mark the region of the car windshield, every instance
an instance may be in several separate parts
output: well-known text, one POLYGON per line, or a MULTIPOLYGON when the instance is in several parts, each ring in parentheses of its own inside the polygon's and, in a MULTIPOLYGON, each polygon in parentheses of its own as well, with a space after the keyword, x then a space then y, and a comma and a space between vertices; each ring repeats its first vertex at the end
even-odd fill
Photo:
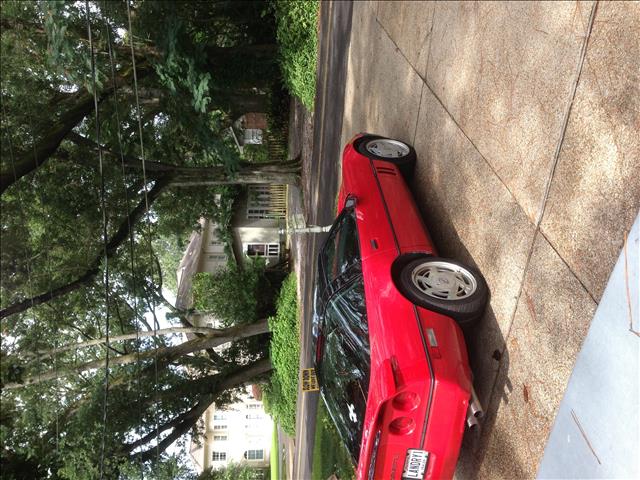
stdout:
POLYGON ((323 265, 326 282, 328 285, 339 276, 346 272, 349 268, 359 263, 360 256, 359 249, 355 217, 352 211, 344 211, 337 220, 337 224, 331 233, 322 250, 320 256, 320 260, 323 265))
POLYGON ((319 374, 322 386, 322 393, 331 416, 355 461, 358 461, 361 440, 367 402, 370 371, 370 349, 365 305, 364 286, 360 276, 333 297, 329 303, 325 312, 323 333, 325 334, 324 349, 319 374))

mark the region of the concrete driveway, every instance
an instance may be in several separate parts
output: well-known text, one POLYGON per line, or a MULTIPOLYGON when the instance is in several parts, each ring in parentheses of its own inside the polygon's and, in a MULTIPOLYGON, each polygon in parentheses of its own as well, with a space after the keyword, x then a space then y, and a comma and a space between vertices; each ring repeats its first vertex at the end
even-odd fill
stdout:
POLYGON ((533 478, 576 357, 616 259, 640 206, 640 3, 544 2, 538 3, 354 2, 345 91, 341 146, 356 132, 367 131, 401 139, 416 146, 419 159, 412 189, 441 254, 473 264, 485 275, 492 294, 489 310, 478 329, 467 334, 476 388, 488 414, 480 435, 465 438, 457 474, 459 478, 533 478))

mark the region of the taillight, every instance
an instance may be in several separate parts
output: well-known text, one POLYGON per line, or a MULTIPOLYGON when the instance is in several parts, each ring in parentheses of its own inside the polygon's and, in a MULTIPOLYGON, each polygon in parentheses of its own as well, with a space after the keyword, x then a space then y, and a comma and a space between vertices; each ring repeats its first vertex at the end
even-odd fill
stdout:
POLYGON ((417 408, 420 402, 420 397, 416 393, 412 392, 401 392, 393 398, 392 404, 395 409, 408 412, 413 410, 417 408))
POLYGON ((390 424, 389 427, 390 432, 397 435, 405 435, 409 434, 413 431, 415 427, 415 423, 413 419, 409 417, 402 416, 394 419, 390 424))

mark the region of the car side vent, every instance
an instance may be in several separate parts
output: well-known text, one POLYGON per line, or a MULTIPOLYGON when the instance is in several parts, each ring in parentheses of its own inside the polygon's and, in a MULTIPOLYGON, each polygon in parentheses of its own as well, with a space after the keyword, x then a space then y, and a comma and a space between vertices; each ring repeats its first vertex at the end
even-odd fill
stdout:
POLYGON ((380 166, 376 167, 377 174, 383 174, 387 175, 396 176, 396 174, 395 170, 391 167, 385 167, 380 166))

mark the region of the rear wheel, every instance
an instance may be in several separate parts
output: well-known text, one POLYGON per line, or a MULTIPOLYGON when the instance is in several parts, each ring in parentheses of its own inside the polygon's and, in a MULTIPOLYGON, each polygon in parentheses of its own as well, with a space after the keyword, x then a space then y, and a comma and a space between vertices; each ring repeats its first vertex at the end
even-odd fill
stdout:
POLYGON ((437 257, 420 257, 405 264, 400 272, 398 286, 402 293, 410 300, 417 305, 452 317, 461 325, 471 325, 483 314, 488 296, 488 289, 485 281, 479 273, 456 261, 437 257))
POLYGON ((412 178, 416 160, 416 154, 413 147, 401 141, 373 135, 366 135, 357 140, 354 146, 357 151, 363 155, 374 160, 380 160, 395 164, 406 179, 412 178))

